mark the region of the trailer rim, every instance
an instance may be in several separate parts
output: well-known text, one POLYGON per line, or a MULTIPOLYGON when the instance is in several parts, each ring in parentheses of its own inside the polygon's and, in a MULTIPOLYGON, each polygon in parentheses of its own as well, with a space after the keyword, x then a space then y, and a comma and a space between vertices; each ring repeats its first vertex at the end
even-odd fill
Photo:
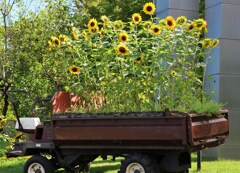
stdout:
POLYGON ((132 162, 134 163, 129 164, 126 169, 126 173, 145 173, 145 171, 142 165, 136 162, 132 162))
POLYGON ((44 157, 40 155, 33 155, 32 157, 28 159, 24 166, 24 173, 53 173, 54 171, 54 166, 52 162, 45 157, 44 157))
POLYGON ((39 163, 33 163, 29 166, 28 171, 28 173, 45 173, 45 170, 43 166, 39 163))

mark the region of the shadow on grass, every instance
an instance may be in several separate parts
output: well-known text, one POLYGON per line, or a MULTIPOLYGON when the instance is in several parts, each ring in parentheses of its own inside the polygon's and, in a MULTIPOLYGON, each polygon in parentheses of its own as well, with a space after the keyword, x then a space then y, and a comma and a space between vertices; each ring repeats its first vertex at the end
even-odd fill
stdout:
MULTIPOLYGON (((204 162, 207 161, 205 162, 217 161, 217 159, 211 158, 202 157, 202 161, 204 162)), ((192 157, 192 162, 197 162, 197 157, 192 157)))
POLYGON ((119 162, 125 158, 121 157, 117 157, 119 158, 115 158, 117 159, 115 160, 108 158, 107 160, 99 159, 96 160, 92 163, 97 164, 110 163, 114 163, 119 162))
POLYGON ((116 170, 116 173, 118 169, 119 171, 120 165, 121 164, 116 164, 114 165, 110 165, 102 166, 98 166, 90 168, 90 173, 104 173, 104 172, 116 170))
MULTIPOLYGON (((90 167, 90 169, 89 173, 103 173, 109 171, 113 171, 117 172, 120 168, 120 164, 117 164, 113 165, 108 165, 98 166, 90 167)), ((56 170, 55 173, 65 173, 67 172, 63 169, 59 170, 56 170)))

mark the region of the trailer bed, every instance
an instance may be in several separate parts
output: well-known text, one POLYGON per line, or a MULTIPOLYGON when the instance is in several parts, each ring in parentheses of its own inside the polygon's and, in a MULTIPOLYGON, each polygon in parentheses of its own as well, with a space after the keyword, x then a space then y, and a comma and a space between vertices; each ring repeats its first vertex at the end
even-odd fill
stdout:
POLYGON ((206 115, 189 114, 177 112, 132 112, 128 113, 95 114, 66 113, 56 114, 52 115, 53 142, 61 148, 68 148, 103 149, 173 149, 182 149, 192 152, 209 147, 214 147, 224 143, 229 131, 227 112, 222 112, 221 117, 210 117, 206 115))

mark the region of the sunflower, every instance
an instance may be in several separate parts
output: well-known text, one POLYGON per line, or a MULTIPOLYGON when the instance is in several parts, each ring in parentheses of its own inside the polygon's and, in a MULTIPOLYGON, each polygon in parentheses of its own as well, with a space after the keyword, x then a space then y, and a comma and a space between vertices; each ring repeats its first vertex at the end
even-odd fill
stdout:
POLYGON ((135 13, 132 15, 132 19, 135 24, 139 24, 142 20, 142 18, 140 14, 139 13, 135 13))
POLYGON ((206 32, 208 32, 207 26, 207 22, 205 21, 206 22, 203 27, 203 31, 206 32))
POLYGON ((7 118, 3 119, 0 121, 0 123, 6 123, 7 122, 7 118))
POLYGON ((97 26, 95 27, 88 28, 90 33, 94 34, 98 32, 99 30, 99 28, 97 26))
POLYGON ((119 38, 120 42, 128 42, 128 34, 124 32, 119 34, 119 38))
POLYGON ((191 76, 195 76, 195 73, 192 71, 190 71, 186 73, 188 74, 186 75, 191 76))
POLYGON ((101 16, 101 20, 103 21, 103 26, 105 30, 107 27, 111 27, 111 23, 109 19, 106 15, 102 15, 104 16, 101 16))
POLYGON ((22 137, 23 133, 21 132, 20 132, 15 136, 14 135, 13 139, 16 140, 22 137))
POLYGON ((179 25, 185 25, 187 21, 187 18, 184 16, 180 16, 176 19, 176 23, 179 25))
POLYGON ((161 19, 159 22, 159 23, 161 27, 165 27, 166 25, 166 20, 165 19, 161 19))
POLYGON ((71 74, 76 74, 77 76, 80 72, 80 67, 78 67, 74 65, 70 66, 69 70, 71 74))
POLYGON ((58 38, 53 36, 52 38, 51 36, 52 43, 53 43, 58 47, 60 47, 61 44, 59 39, 58 38))
POLYGON ((213 39, 212 42, 212 46, 213 48, 217 47, 217 46, 219 43, 219 39, 213 39))
POLYGON ((172 71, 171 74, 173 77, 177 76, 177 72, 176 71, 172 71))
POLYGON ((52 46, 53 44, 51 40, 49 40, 48 43, 48 50, 51 51, 52 50, 52 46))
POLYGON ((152 33, 155 35, 157 35, 161 33, 161 29, 159 25, 153 25, 152 28, 152 33))
POLYGON ((83 37, 86 41, 88 37, 88 36, 86 31, 84 30, 83 29, 82 34, 83 37))
POLYGON ((142 59, 143 61, 143 56, 140 56, 134 60, 134 63, 138 64, 141 63, 142 59))
POLYGON ((154 5, 151 1, 150 3, 146 3, 143 8, 143 10, 146 14, 151 15, 156 11, 155 3, 154 5))
POLYGON ((102 27, 100 31, 100 37, 103 38, 104 36, 104 28, 102 27))
POLYGON ((114 29, 117 30, 122 30, 124 27, 123 22, 121 20, 118 20, 114 21, 114 29))
POLYGON ((165 20, 165 24, 168 29, 174 29, 176 25, 175 19, 171 16, 167 16, 165 20))
POLYGON ((196 25, 196 27, 198 30, 202 30, 207 26, 207 22, 203 19, 198 19, 194 21, 196 25))
POLYGON ((93 28, 97 27, 97 20, 94 18, 90 19, 90 21, 88 23, 88 28, 93 28))
POLYGON ((106 15, 102 15, 104 16, 101 16, 101 20, 104 22, 108 22, 109 20, 109 19, 106 15))
POLYGON ((207 49, 211 47, 212 45, 212 40, 209 38, 205 38, 202 43, 202 47, 207 49))
POLYGON ((150 21, 145 21, 143 24, 143 28, 145 31, 149 31, 150 28, 151 30, 152 22, 150 21))
POLYGON ((79 39, 78 35, 78 31, 76 27, 72 27, 72 34, 75 40, 78 40, 79 39))
POLYGON ((188 24, 187 31, 189 32, 193 30, 196 26, 196 25, 193 21, 189 26, 188 24))
POLYGON ((120 53, 123 57, 124 56, 129 54, 129 50, 127 46, 123 44, 119 44, 117 47, 117 51, 119 55, 120 53))
POLYGON ((67 38, 66 35, 62 35, 62 33, 59 37, 59 38, 61 42, 65 42, 67 38))

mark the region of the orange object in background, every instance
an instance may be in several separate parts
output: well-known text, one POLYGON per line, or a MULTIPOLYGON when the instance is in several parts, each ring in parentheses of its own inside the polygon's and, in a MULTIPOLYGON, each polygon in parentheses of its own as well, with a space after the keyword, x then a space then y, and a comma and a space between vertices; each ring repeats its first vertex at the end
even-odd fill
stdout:
POLYGON ((56 92, 53 97, 51 101, 52 103, 52 114, 56 113, 60 113, 67 112, 71 106, 71 96, 70 92, 60 91, 58 92, 56 92))
POLYGON ((81 96, 77 96, 73 95, 72 96, 70 92, 60 91, 58 92, 56 92, 52 99, 52 114, 57 113, 61 113, 70 111, 77 112, 80 110, 87 112, 94 110, 96 111, 100 109, 103 105, 105 100, 103 94, 102 96, 102 92, 98 91, 94 92, 90 92, 87 99, 81 96))

